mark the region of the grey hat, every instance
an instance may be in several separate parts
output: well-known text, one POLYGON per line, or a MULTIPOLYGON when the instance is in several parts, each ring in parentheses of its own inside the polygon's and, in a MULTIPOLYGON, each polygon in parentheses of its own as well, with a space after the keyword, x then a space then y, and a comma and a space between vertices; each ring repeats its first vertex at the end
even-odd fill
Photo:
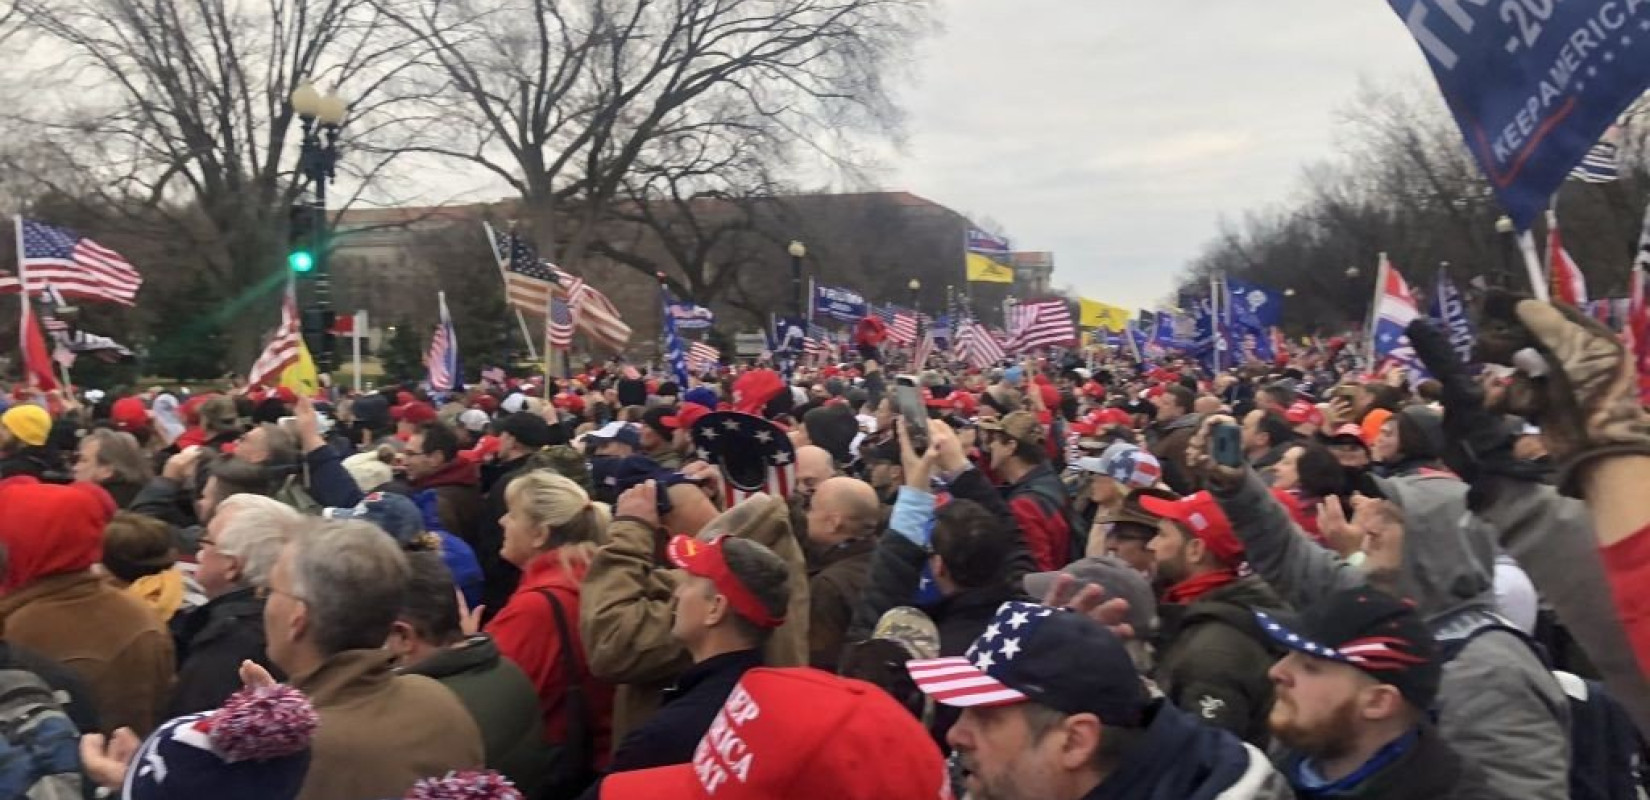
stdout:
POLYGON ((1032 598, 1042 598, 1052 586, 1059 573, 1071 574, 1081 585, 1098 585, 1104 590, 1107 598, 1124 598, 1129 604, 1128 622, 1140 636, 1153 629, 1156 616, 1156 601, 1150 585, 1145 577, 1121 560, 1111 556, 1097 556, 1080 559, 1067 565, 1062 570, 1029 574, 1024 577, 1024 588, 1032 598))

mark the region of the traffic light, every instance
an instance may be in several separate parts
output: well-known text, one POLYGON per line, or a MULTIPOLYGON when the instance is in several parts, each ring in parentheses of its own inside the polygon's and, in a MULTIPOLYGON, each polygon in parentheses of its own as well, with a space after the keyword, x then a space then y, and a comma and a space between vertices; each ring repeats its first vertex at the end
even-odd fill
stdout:
POLYGON ((295 203, 290 207, 289 218, 288 253, 287 260, 289 271, 299 276, 307 275, 315 269, 317 259, 316 254, 318 242, 316 221, 317 217, 314 207, 304 203, 295 203))

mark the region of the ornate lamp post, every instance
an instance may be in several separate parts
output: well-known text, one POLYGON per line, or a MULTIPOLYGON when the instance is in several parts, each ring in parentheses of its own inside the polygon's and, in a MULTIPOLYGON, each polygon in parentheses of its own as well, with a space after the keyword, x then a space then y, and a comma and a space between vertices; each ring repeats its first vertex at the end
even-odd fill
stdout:
POLYGON ((300 117, 302 136, 297 171, 306 185, 307 196, 294 209, 294 218, 305 213, 309 216, 307 228, 313 233, 309 252, 312 264, 308 296, 305 335, 320 372, 331 372, 334 360, 330 339, 333 317, 330 294, 329 237, 326 193, 327 185, 335 178, 335 169, 340 155, 338 141, 342 124, 348 113, 348 103, 336 94, 322 96, 311 83, 306 82, 295 89, 289 98, 292 110, 300 117))
POLYGON ((792 295, 794 306, 794 315, 799 318, 803 316, 805 307, 802 289, 802 264, 807 252, 805 244, 800 241, 794 240, 788 244, 787 251, 791 258, 792 295))

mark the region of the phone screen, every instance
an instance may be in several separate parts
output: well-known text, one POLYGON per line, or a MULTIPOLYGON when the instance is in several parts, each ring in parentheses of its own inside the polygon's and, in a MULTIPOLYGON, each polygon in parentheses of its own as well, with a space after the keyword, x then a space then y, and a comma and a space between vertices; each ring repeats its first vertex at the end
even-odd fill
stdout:
POLYGON ((927 448, 927 412, 918 389, 913 386, 900 385, 895 387, 895 409, 904 421, 914 449, 921 454, 927 448))

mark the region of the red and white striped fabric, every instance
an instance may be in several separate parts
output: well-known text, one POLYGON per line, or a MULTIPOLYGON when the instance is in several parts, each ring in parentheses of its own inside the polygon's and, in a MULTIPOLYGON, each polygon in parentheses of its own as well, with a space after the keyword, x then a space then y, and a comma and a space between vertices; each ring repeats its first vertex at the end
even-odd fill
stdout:
POLYGON ((895 314, 891 323, 888 327, 888 340, 894 344, 902 346, 910 346, 916 342, 919 332, 918 317, 912 312, 902 311, 895 314))
POLYGON ((983 324, 976 322, 968 322, 961 327, 954 350, 956 358, 977 369, 986 369, 1003 361, 1007 356, 1002 346, 991 332, 983 324))
POLYGON ((931 329, 924 332, 913 353, 911 368, 917 370, 926 369, 928 361, 936 348, 934 334, 931 329))
POLYGON ((690 343, 686 357, 687 365, 690 371, 696 374, 715 368, 720 363, 720 351, 704 342, 695 341, 690 343))
POLYGON ((969 707, 1006 705, 1022 702, 1028 699, 1026 695, 1005 685, 977 666, 967 657, 946 657, 926 660, 915 660, 907 663, 907 669, 918 688, 937 702, 952 707, 969 707))
POLYGON ((1013 307, 1010 317, 1011 350, 1021 354, 1042 347, 1075 345, 1077 341, 1076 329, 1066 300, 1055 298, 1046 300, 1021 302, 1013 307))
POLYGON ((571 312, 575 327, 603 347, 618 352, 624 352, 632 332, 631 327, 624 323, 619 312, 605 295, 579 277, 560 272, 561 291, 565 293, 567 305, 571 312))
POLYGON ((1563 246, 1559 227, 1555 216, 1549 216, 1550 226, 1548 240, 1550 283, 1552 298, 1578 308, 1588 302, 1587 289, 1584 276, 1579 267, 1563 246))
POLYGON ((300 356, 301 330, 293 288, 290 284, 282 307, 281 321, 272 339, 249 371, 248 379, 250 384, 257 385, 279 380, 281 374, 285 369, 298 361, 300 356))
MULTIPOLYGON (((54 285, 63 295, 90 300, 108 301, 131 307, 143 281, 137 270, 120 254, 70 230, 18 217, 20 246, 19 261, 27 275, 29 293, 34 294, 54 285)), ((17 276, 0 277, 0 293, 16 292, 20 287, 17 276)))

